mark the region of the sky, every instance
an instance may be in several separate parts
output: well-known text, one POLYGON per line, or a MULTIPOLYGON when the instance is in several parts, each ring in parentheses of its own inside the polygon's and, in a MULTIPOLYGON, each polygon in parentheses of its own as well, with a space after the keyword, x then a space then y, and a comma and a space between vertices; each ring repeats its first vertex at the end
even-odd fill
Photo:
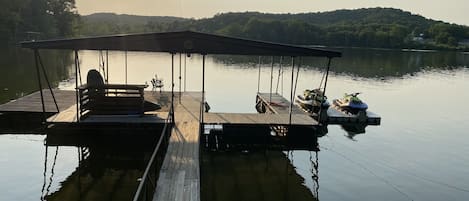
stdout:
POLYGON ((458 24, 469 25, 469 1, 465 0, 76 0, 76 5, 79 13, 83 15, 99 12, 112 12, 120 14, 129 14, 153 16, 174 16, 190 18, 202 18, 211 17, 217 13, 230 12, 234 12, 255 11, 273 13, 293 13, 316 12, 330 11, 340 9, 348 9, 378 7, 390 7, 397 8, 421 15, 427 18, 458 24))

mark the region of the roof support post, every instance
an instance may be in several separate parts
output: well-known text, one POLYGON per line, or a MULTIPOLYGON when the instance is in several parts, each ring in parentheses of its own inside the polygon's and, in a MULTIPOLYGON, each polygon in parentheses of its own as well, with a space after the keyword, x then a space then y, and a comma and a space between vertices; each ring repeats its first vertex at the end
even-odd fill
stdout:
POLYGON ((270 80, 270 87, 269 100, 269 104, 271 104, 272 100, 273 83, 273 74, 274 60, 274 56, 272 56, 271 59, 271 65, 270 80))
POLYGON ((204 118, 205 96, 205 59, 206 55, 204 53, 202 56, 202 96, 200 108, 200 120, 201 128, 200 132, 201 134, 204 129, 203 126, 204 122, 204 118))
POLYGON ((45 107, 43 94, 42 87, 41 77, 39 67, 38 56, 39 54, 37 49, 34 49, 35 62, 37 77, 38 81, 38 85, 40 93, 42 108, 42 112, 43 122, 41 123, 45 123, 46 119, 45 112, 45 107))
POLYGON ((127 72, 128 74, 127 67, 127 49, 125 52, 125 84, 129 83, 128 82, 128 75, 127 72))
POLYGON ((181 103, 181 95, 182 79, 181 74, 182 68, 181 70, 182 66, 182 55, 183 54, 179 53, 179 103, 181 103))
POLYGON ((108 54, 108 50, 106 50, 106 82, 108 85, 109 81, 109 61, 108 63, 109 59, 108 54))
POLYGON ((279 62, 279 66, 278 77, 276 87, 276 93, 280 93, 279 92, 278 88, 279 89, 280 78, 282 78, 281 83, 282 81, 281 89, 282 87, 282 91, 281 93, 283 96, 283 75, 282 62, 283 56, 281 56, 279 62))
POLYGON ((38 60, 42 70, 45 80, 54 102, 57 112, 60 112, 59 109, 56 98, 55 97, 53 90, 45 70, 45 68, 39 53, 38 51, 37 56, 38 60))
POLYGON ((184 61, 184 92, 186 92, 186 64, 187 54, 185 54, 184 61))
POLYGON ((171 53, 171 63, 172 61, 171 68, 171 112, 172 112, 171 114, 172 120, 173 122, 171 123, 174 123, 174 54, 176 53, 171 53))
POLYGON ((75 82, 76 100, 76 114, 77 122, 80 122, 80 104, 81 104, 79 100, 78 80, 79 65, 79 62, 78 51, 76 50, 74 51, 75 57, 75 82))
POLYGON ((295 57, 291 57, 292 59, 292 65, 291 82, 291 90, 290 99, 289 116, 289 125, 291 125, 292 119, 292 111, 293 105, 294 93, 293 89, 294 85, 294 77, 295 61, 295 57))
MULTIPOLYGON (((328 79, 328 76, 330 69, 331 62, 332 58, 330 57, 328 57, 327 69, 326 70, 325 81, 324 86, 323 95, 326 96, 326 91, 328 79)), ((322 104, 323 104, 325 100, 323 97, 321 104, 320 110, 319 111, 319 115, 318 120, 320 124, 321 122, 321 117, 324 115, 321 115, 323 111, 322 110, 322 104)))
POLYGON ((258 61, 259 70, 258 71, 258 82, 257 93, 261 92, 260 91, 260 85, 261 71, 261 56, 259 56, 258 61))

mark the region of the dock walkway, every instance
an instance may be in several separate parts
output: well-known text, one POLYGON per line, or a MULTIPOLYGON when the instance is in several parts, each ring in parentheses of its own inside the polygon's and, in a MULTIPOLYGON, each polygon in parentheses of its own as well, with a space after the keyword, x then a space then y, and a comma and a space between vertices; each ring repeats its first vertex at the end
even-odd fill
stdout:
MULTIPOLYGON (((155 201, 183 201, 200 201, 200 178, 199 155, 199 132, 200 126, 199 121, 200 99, 201 93, 186 92, 182 94, 180 103, 175 106, 175 124, 172 130, 166 154, 160 171, 156 189, 153 199, 155 201)), ((178 102, 177 97, 174 102, 178 102)))

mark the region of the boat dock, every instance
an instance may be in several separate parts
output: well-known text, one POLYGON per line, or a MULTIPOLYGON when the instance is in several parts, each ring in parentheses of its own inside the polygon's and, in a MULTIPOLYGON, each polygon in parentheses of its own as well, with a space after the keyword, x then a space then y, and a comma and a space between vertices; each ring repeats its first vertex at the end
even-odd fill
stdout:
MULTIPOLYGON (((332 59, 341 56, 340 52, 283 44, 265 42, 187 31, 175 32, 136 34, 56 40, 22 42, 21 47, 31 49, 34 53, 38 79, 38 88, 42 89, 41 77, 45 78, 48 88, 52 90, 39 51, 45 49, 60 49, 74 51, 75 61, 75 91, 64 92, 56 89, 56 101, 51 101, 46 90, 42 93, 35 93, 22 99, 0 106, 0 118, 7 118, 10 124, 27 119, 29 115, 4 115, 19 113, 35 114, 40 115, 34 121, 47 132, 46 145, 55 145, 53 137, 71 139, 67 144, 87 145, 97 139, 111 143, 121 143, 150 144, 155 147, 142 176, 138 178, 139 184, 134 196, 134 201, 145 200, 185 200, 200 201, 201 197, 200 157, 199 153, 202 148, 208 151, 227 150, 273 149, 278 150, 318 150, 317 132, 329 124, 333 123, 361 121, 363 119, 331 112, 327 119, 317 118, 301 109, 280 95, 272 93, 272 76, 274 65, 274 57, 289 57, 292 61, 291 91, 296 88, 297 82, 293 85, 295 68, 298 77, 300 66, 295 64, 303 57, 322 57, 328 61, 324 84, 325 90, 332 59), (259 113, 246 114, 236 113, 210 113, 205 96, 205 59, 208 54, 266 56, 271 57, 271 81, 270 93, 258 93, 256 97, 256 107, 259 113), (109 72, 108 51, 126 51, 163 52, 171 54, 171 90, 167 92, 144 91, 145 85, 127 84, 127 61, 125 65, 125 84, 109 83, 109 72), (194 54, 200 54, 202 58, 201 69, 201 90, 197 92, 184 92, 175 90, 175 57, 179 54, 179 66, 180 70, 182 55, 189 57, 194 54), (95 69, 88 71, 86 84, 78 83, 81 79, 79 50, 95 50, 101 53, 103 75, 95 69), (92 139, 85 142, 77 142, 85 138, 92 139)), ((261 57, 259 57, 258 92, 260 89, 261 57)), ((183 79, 179 73, 179 87, 183 79)), ((186 78, 184 74, 184 87, 186 78)))

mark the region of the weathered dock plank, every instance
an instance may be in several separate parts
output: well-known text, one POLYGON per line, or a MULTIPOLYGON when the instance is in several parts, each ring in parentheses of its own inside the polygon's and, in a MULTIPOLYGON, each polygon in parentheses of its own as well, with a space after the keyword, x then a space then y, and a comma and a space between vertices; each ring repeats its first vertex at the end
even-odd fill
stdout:
MULTIPOLYGON (((0 106, 0 112, 43 112, 42 108, 40 92, 38 91, 33 93, 1 105, 0 106)), ((64 110, 76 103, 75 95, 75 91, 54 89, 53 92, 58 104, 59 110, 64 110)), ((43 94, 46 112, 50 112, 54 113, 58 111, 57 110, 51 94, 49 90, 43 89, 43 94)))
POLYGON ((175 106, 175 124, 172 130, 167 150, 163 164, 160 170, 160 176, 158 180, 153 200, 155 201, 166 200, 187 200, 200 201, 200 180, 199 157, 199 132, 200 126, 199 121, 200 99, 200 95, 196 93, 184 93, 181 97, 181 102, 175 106))
MULTIPOLYGON (((260 125, 290 125, 289 116, 288 114, 257 114, 235 113, 208 113, 204 115, 204 123, 209 124, 227 124, 260 125)), ((318 123, 317 121, 311 118, 305 114, 293 114, 291 122, 292 125, 303 125, 308 126, 317 125, 318 123)))

